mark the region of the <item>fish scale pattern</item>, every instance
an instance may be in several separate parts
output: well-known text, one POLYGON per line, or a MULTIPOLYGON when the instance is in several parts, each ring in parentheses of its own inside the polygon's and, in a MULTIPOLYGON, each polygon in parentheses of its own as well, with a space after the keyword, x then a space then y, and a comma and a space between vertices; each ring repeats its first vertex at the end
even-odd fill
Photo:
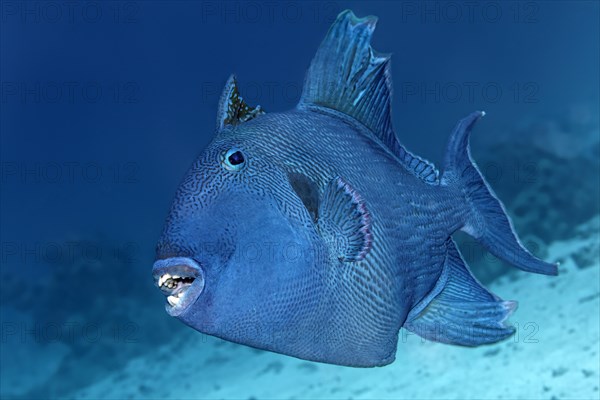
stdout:
MULTIPOLYGON (((366 135, 362 135, 345 122, 329 115, 292 110, 288 112, 266 114, 217 137, 215 143, 225 143, 228 137, 235 138, 235 145, 243 149, 250 158, 262 158, 285 169, 287 173, 300 173, 314 180, 322 194, 329 182, 337 176, 342 176, 364 199, 372 217, 373 245, 363 261, 343 264, 333 256, 317 267, 327 282, 320 294, 320 307, 312 312, 322 319, 331 321, 334 325, 312 326, 307 332, 313 337, 302 351, 308 354, 315 349, 312 342, 332 337, 328 343, 333 353, 337 346, 351 349, 353 359, 358 354, 376 354, 383 359, 389 359, 395 351, 398 331, 414 302, 430 290, 441 271, 445 254, 444 242, 448 233, 443 223, 450 225, 456 210, 451 201, 406 170, 388 150, 378 145, 366 135), (424 187, 424 191, 414 190, 415 185, 424 187), (407 216, 418 216, 417 221, 407 216), (336 334, 344 340, 335 340, 336 334)), ((299 219, 306 226, 313 226, 310 216, 291 210, 294 193, 282 189, 282 183, 271 179, 261 181, 265 191, 270 192, 283 213, 299 219)), ((299 304, 290 305, 291 300, 299 302, 309 293, 299 286, 291 284, 273 296, 273 309, 283 317, 288 309, 295 309, 299 304)))
MULTIPOLYGON (((238 94, 233 77, 228 81, 219 111, 217 136, 189 171, 176 196, 157 253, 157 259, 185 255, 201 265, 206 275, 202 294, 176 316, 199 331, 252 346, 305 359, 359 367, 386 365, 395 359, 399 329, 403 326, 414 332, 427 332, 438 323, 467 325, 475 321, 480 304, 471 301, 471 313, 460 312, 460 304, 453 308, 454 297, 444 295, 448 281, 468 294, 475 284, 456 272, 456 280, 440 280, 448 262, 448 237, 461 228, 506 259, 505 249, 521 249, 504 210, 479 173, 469 154, 468 139, 473 123, 485 113, 477 111, 460 121, 450 138, 443 176, 428 162, 408 152, 397 140, 391 127, 389 57, 377 54, 369 45, 375 25, 375 17, 356 18, 349 10, 340 14, 319 49, 308 72, 301 101, 295 109, 283 112, 258 112, 246 117, 230 110, 251 110, 238 94), (256 259, 247 249, 274 248, 256 259), (234 168, 225 155, 239 153, 234 168), (425 314, 412 315, 410 311, 420 306, 425 314), (427 313, 430 303, 438 307, 436 312, 427 313), (204 252, 202 241, 214 244, 204 252)), ((445 342, 473 346, 498 340, 510 332, 492 336, 484 328, 475 336, 456 337, 445 342)), ((531 257, 516 266, 529 271, 552 274, 557 267, 531 257)), ((502 304, 486 308, 485 323, 494 326, 506 316, 502 304)))

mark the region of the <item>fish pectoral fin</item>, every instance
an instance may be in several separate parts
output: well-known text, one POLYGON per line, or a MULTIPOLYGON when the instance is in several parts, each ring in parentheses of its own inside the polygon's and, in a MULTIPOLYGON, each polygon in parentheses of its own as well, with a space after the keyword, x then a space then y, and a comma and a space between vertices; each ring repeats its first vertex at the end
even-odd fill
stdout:
POLYGON ((410 331, 426 339, 438 342, 467 346, 473 346, 492 343, 502 340, 514 333, 514 328, 505 322, 516 308, 517 303, 513 301, 504 301, 483 287, 469 271, 453 241, 449 238, 447 255, 443 271, 436 285, 429 295, 413 308, 409 314, 404 327, 410 331))
POLYGON ((372 235, 371 218, 363 198, 342 177, 335 177, 326 187, 319 205, 317 228, 322 237, 332 250, 339 260, 346 262, 355 262, 364 259, 372 247, 372 235))

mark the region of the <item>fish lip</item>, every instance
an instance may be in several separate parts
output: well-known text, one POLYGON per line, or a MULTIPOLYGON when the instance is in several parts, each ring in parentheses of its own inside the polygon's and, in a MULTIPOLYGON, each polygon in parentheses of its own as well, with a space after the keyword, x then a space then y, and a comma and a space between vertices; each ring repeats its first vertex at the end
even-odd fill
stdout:
MULTIPOLYGON (((165 308, 169 315, 176 317, 184 313, 196 300, 203 292, 205 284, 205 274, 202 268, 198 262, 188 257, 174 257, 155 261, 153 266, 152 273, 155 285, 160 288, 158 285, 158 281, 161 276, 166 273, 173 275, 177 275, 185 277, 191 277, 195 279, 187 288, 177 304, 173 306, 167 301, 165 308)), ((163 290, 163 294, 167 295, 163 290)))

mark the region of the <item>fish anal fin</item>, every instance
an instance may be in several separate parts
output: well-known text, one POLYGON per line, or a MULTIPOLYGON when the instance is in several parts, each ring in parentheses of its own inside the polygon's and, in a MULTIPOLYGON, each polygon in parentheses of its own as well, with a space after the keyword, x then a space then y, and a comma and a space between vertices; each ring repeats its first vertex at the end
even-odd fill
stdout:
POLYGON ((512 301, 504 301, 483 287, 467 268, 453 241, 449 238, 447 256, 442 274, 435 287, 430 294, 411 310, 404 327, 410 331, 426 339, 438 342, 467 346, 474 346, 485 344, 494 343, 506 338, 514 333, 514 328, 506 324, 506 320, 517 307, 517 303, 512 301))
POLYGON ((336 177, 327 184, 319 206, 318 221, 317 225, 319 232, 335 253, 338 259, 345 262, 353 262, 363 260, 372 247, 372 233, 371 218, 364 201, 358 192, 354 189, 342 177, 336 177))

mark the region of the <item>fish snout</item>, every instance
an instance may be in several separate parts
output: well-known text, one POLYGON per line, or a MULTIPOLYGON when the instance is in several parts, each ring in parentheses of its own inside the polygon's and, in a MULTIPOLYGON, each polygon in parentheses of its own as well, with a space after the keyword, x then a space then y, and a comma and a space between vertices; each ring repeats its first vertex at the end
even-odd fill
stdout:
POLYGON ((192 259, 187 257, 172 257, 155 261, 153 268, 153 276, 155 284, 166 297, 167 302, 166 307, 166 311, 173 316, 177 316, 183 313, 200 296, 204 289, 205 281, 205 273, 199 263, 192 259))

